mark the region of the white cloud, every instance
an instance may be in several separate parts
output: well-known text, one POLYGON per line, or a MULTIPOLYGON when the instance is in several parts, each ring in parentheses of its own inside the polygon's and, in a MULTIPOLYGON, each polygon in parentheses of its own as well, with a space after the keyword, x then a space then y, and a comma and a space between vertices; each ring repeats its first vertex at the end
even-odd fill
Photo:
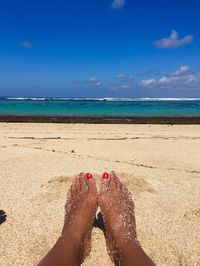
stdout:
POLYGON ((156 89, 157 88, 178 88, 182 89, 189 88, 195 88, 198 86, 200 86, 200 79, 197 74, 191 72, 191 71, 188 66, 181 66, 179 69, 174 72, 171 73, 158 79, 152 79, 142 80, 140 85, 144 88, 156 89))
POLYGON ((98 81, 94 84, 97 86, 101 86, 101 82, 99 81, 98 81))
POLYGON ((152 87, 153 86, 158 82, 154 79, 150 79, 146 80, 142 80, 141 85, 145 87, 152 87))
POLYGON ((33 45, 30 41, 26 40, 22 42, 21 41, 20 46, 26 49, 29 49, 33 47, 33 45))
POLYGON ((96 79, 98 78, 94 76, 93 77, 89 77, 87 81, 85 82, 91 85, 95 86, 99 87, 97 86, 101 86, 101 84, 100 80, 96 79))
POLYGON ((122 80, 129 81, 133 80, 133 76, 124 74, 122 73, 121 73, 117 75, 116 78, 117 79, 122 80))
POLYGON ((184 75, 190 72, 189 66, 185 65, 186 66, 181 66, 179 69, 169 75, 173 76, 177 76, 184 75))
POLYGON ((125 3, 125 0, 113 0, 112 4, 112 8, 114 9, 118 9, 124 7, 125 3))
POLYGON ((90 82, 96 82, 97 80, 97 78, 95 77, 89 77, 88 80, 90 82))
POLYGON ((110 90, 115 91, 122 91, 129 90, 133 88, 133 76, 121 73, 117 75, 114 80, 110 86, 110 90))
POLYGON ((172 29, 171 35, 169 37, 161 39, 162 40, 157 40, 153 42, 153 45, 158 48, 178 48, 178 47, 186 45, 192 42, 194 38, 193 35, 186 35, 185 37, 181 38, 179 38, 179 35, 177 31, 173 30, 172 29))

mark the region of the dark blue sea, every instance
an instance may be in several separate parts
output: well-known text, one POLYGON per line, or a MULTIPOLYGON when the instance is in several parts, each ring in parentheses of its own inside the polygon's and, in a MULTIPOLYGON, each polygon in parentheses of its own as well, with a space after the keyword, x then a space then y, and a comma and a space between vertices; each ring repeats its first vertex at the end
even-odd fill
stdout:
POLYGON ((184 116, 190 117, 191 116, 200 116, 200 99, 196 98, 179 99, 171 98, 132 98, 8 98, 2 97, 0 100, 0 116, 69 116, 80 117, 89 116, 93 117, 104 116, 102 117, 111 116, 117 117, 120 116, 141 116, 139 117, 148 116, 154 116, 152 117, 161 116, 175 116, 179 117, 184 116))

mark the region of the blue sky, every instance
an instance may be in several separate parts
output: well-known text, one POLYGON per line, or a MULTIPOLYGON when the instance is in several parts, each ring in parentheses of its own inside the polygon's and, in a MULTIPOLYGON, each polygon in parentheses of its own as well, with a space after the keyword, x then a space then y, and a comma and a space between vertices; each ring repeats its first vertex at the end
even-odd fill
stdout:
POLYGON ((172 1, 166 0, 94 0, 55 0, 42 1, 36 0, 7 0, 0 3, 0 96, 34 96, 87 97, 200 97, 200 0, 185 1, 177 0, 172 1))

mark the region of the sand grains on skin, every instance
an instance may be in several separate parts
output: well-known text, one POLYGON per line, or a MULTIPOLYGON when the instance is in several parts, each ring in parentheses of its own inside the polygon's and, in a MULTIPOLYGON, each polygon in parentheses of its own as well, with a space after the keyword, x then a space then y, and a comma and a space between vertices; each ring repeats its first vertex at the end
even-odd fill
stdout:
POLYGON ((80 237, 80 262, 82 263, 89 254, 91 250, 91 234, 93 225, 93 221, 96 213, 97 207, 97 191, 95 181, 93 178, 89 179, 86 178, 87 174, 81 173, 73 182, 68 192, 66 205, 65 206, 65 219, 63 228, 62 233, 63 236, 71 231, 79 240, 80 237))
POLYGON ((105 224, 105 234, 108 253, 112 261, 116 263, 120 263, 121 258, 120 253, 125 244, 132 241, 138 242, 136 235, 136 227, 134 209, 134 204, 132 199, 131 194, 125 185, 121 183, 119 179, 113 171, 104 179, 102 179, 98 200, 103 216, 105 224))

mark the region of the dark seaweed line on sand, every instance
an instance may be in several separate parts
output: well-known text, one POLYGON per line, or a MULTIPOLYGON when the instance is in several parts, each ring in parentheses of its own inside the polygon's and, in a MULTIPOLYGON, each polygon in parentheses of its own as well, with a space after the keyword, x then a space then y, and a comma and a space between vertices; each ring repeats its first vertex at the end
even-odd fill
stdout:
MULTIPOLYGON (((116 141, 133 140, 148 140, 150 139, 155 140, 159 139, 164 140, 177 140, 175 141, 184 140, 199 140, 200 138, 200 137, 189 137, 185 136, 175 137, 154 136, 152 137, 133 137, 127 138, 129 137, 109 138, 86 138, 87 140, 92 141, 96 141, 100 140, 107 141, 116 141)), ((27 136, 22 137, 18 137, 4 136, 4 138, 13 139, 18 140, 16 139, 23 140, 62 140, 60 141, 67 140, 78 140, 78 138, 74 138, 56 137, 41 137, 43 138, 37 137, 25 137, 27 136)))
POLYGON ((72 117, 56 116, 52 117, 48 116, 0 116, 0 122, 21 123, 74 123, 97 124, 172 124, 170 125, 177 124, 200 124, 200 116, 196 117, 132 117, 78 117, 72 117))
MULTIPOLYGON (((152 169, 160 169, 156 166, 148 165, 146 165, 142 163, 138 163, 131 161, 126 161, 114 160, 99 158, 94 156, 88 155, 83 156, 85 155, 78 154, 73 150, 70 152, 64 152, 59 150, 49 149, 45 149, 41 147, 32 147, 24 145, 20 145, 16 144, 12 146, 15 147, 22 147, 30 149, 41 150, 48 152, 51 152, 66 155, 73 154, 73 157, 78 157, 82 159, 92 159, 100 161, 116 163, 132 165, 133 166, 145 168, 152 169)), ((200 170, 188 170, 173 168, 166 168, 163 170, 176 171, 183 172, 191 174, 200 174, 200 170)), ((4 148, 6 148, 5 145, 4 148)))

